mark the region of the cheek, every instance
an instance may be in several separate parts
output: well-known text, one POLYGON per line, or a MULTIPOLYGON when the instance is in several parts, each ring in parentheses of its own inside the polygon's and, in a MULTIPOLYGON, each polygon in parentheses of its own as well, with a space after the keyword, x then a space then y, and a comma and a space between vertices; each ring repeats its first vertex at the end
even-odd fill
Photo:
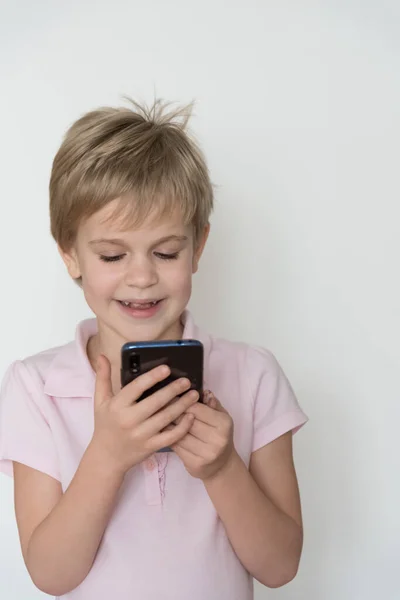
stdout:
POLYGON ((107 268, 110 267, 99 260, 94 260, 85 265, 82 274, 83 281, 82 281, 85 294, 92 296, 105 296, 116 287, 120 279, 120 275, 115 268, 107 268))
POLYGON ((185 261, 183 261, 178 264, 174 265, 174 268, 169 269, 164 272, 164 281, 166 286, 172 291, 177 291, 186 292, 191 290, 192 278, 192 265, 191 258, 188 257, 185 261))

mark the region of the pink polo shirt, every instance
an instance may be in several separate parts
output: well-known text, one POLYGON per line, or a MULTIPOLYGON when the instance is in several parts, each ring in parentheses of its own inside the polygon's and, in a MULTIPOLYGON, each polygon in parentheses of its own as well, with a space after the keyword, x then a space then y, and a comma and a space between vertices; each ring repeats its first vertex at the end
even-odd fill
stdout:
MULTIPOLYGON (((231 546, 224 529, 201 481, 190 476, 175 453, 159 453, 128 471, 119 500, 106 530, 93 566, 88 576, 78 588, 61 597, 66 600, 201 600, 250 600, 253 596, 252 578, 241 564, 231 546)), ((12 476, 12 461, 17 461, 49 475, 61 482, 63 490, 67 488, 91 439, 93 432, 93 398, 95 377, 86 354, 87 341, 96 331, 96 319, 83 321, 78 327, 75 341, 64 346, 49 350, 11 365, 4 378, 0 399, 0 469, 12 476)), ((308 420, 298 405, 289 383, 274 357, 266 350, 211 337, 196 327, 189 313, 184 314, 184 337, 199 339, 204 345, 205 373, 205 387, 212 390, 233 417, 235 447, 247 466, 253 452, 290 430, 296 430, 308 420)))

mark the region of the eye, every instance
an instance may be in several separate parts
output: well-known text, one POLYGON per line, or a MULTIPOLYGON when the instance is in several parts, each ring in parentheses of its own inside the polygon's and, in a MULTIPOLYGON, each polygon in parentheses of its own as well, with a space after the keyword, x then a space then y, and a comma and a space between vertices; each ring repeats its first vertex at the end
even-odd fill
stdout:
POLYGON ((155 252, 155 256, 163 260, 174 260, 178 258, 179 254, 179 252, 174 253, 170 254, 155 252))
POLYGON ((116 262, 124 258, 125 254, 121 254, 121 255, 110 256, 100 255, 100 260, 102 260, 104 262, 116 262))

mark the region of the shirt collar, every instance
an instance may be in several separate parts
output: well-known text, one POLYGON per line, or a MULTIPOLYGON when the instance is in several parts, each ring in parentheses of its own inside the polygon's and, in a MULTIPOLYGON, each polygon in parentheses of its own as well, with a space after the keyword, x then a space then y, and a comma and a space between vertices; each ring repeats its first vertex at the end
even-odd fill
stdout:
MULTIPOLYGON (((94 393, 95 375, 88 359, 86 349, 89 338, 97 333, 97 319, 87 319, 78 324, 74 341, 60 348, 50 365, 44 384, 44 392, 49 396, 62 398, 87 397, 92 397, 94 393)), ((205 365, 211 348, 211 338, 197 327, 189 311, 185 311, 182 316, 182 322, 184 326, 183 339, 196 339, 202 342, 204 347, 204 360, 205 365)))

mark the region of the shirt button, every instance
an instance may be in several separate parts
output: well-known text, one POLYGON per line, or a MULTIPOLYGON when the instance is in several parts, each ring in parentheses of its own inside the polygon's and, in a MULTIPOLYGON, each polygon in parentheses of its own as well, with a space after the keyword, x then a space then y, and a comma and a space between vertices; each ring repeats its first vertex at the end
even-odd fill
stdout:
POLYGON ((147 471, 153 471, 155 468, 155 463, 153 459, 150 458, 145 461, 145 467, 147 471))

